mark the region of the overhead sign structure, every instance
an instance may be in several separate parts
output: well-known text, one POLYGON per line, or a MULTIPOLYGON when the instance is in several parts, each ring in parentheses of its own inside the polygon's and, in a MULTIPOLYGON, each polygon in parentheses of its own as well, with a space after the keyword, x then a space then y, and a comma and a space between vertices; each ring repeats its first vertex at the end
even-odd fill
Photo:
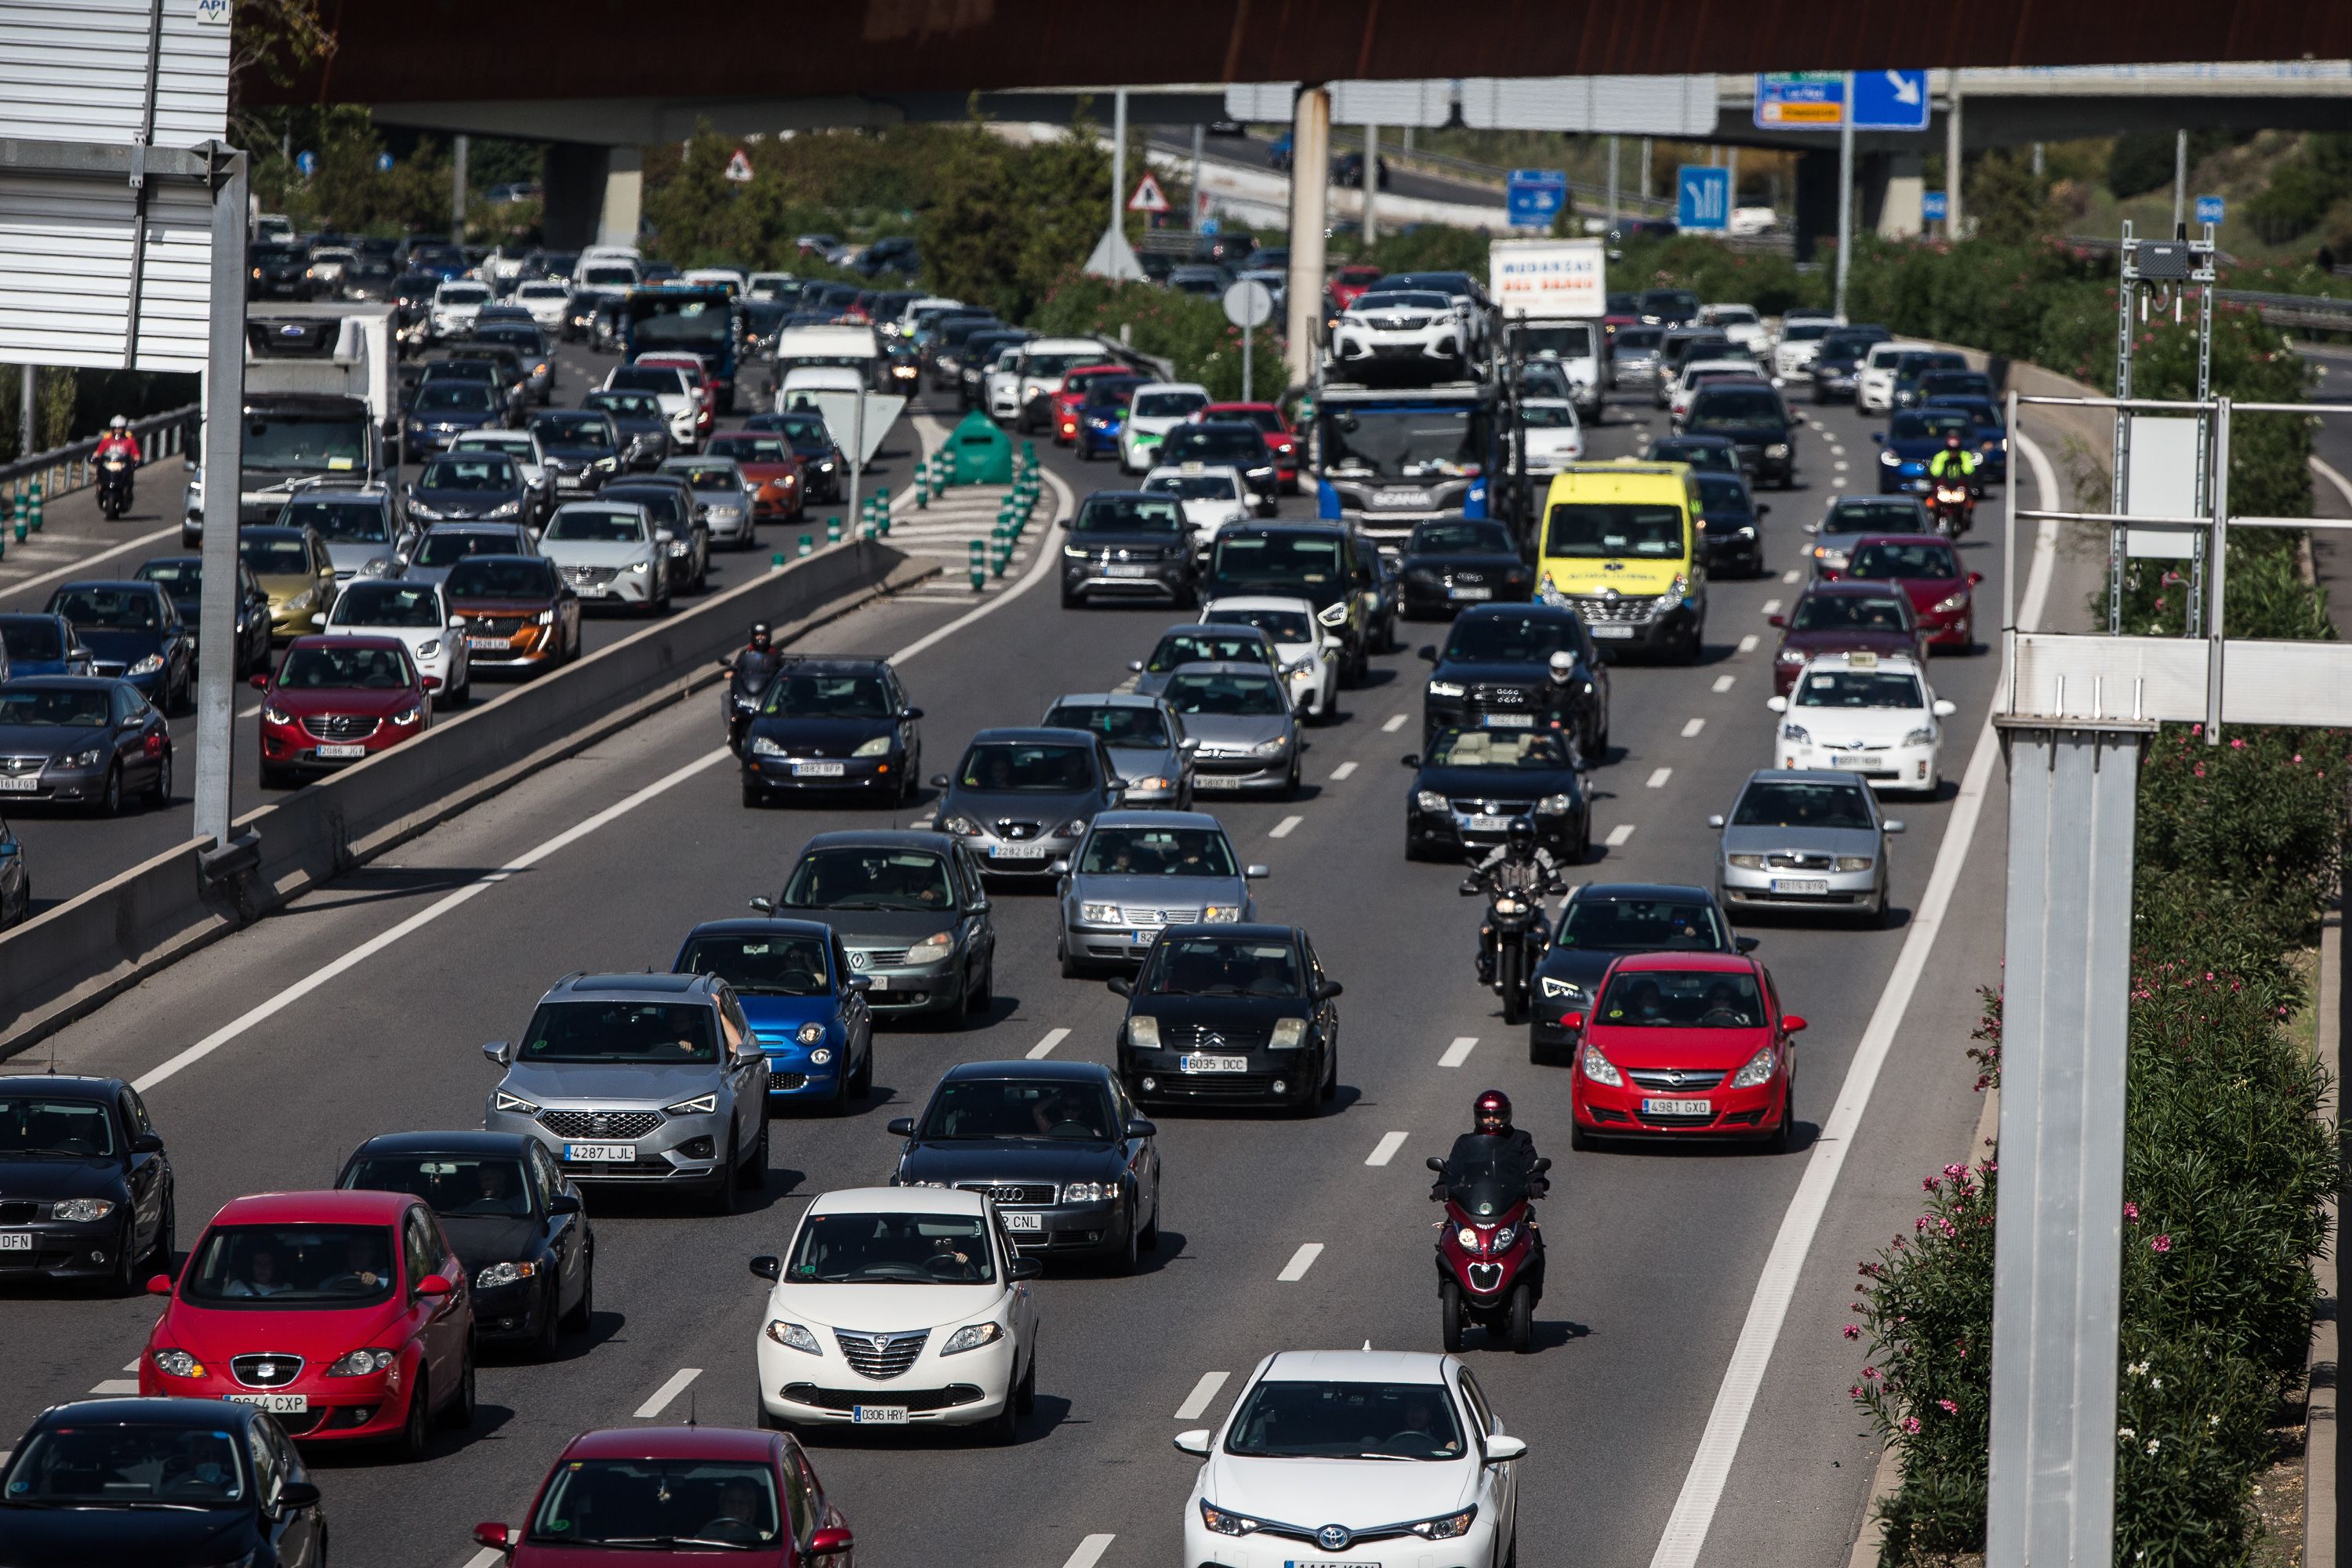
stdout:
POLYGON ((1512 227, 1549 228, 1568 203, 1568 181, 1565 170, 1516 169, 1509 172, 1507 184, 1507 205, 1512 227))
MULTIPOLYGON (((1844 73, 1814 71, 1758 74, 1752 121, 1760 129, 1836 131, 1843 124, 1846 112, 1844 73)), ((1853 72, 1853 128, 1859 131, 1923 132, 1927 128, 1932 107, 1925 69, 1884 69, 1853 72)))
POLYGON ((1146 171, 1127 204, 1129 211, 1156 215, 1164 214, 1171 210, 1171 205, 1152 173, 1146 171))
POLYGON ((1948 197, 1947 193, 1939 191, 1932 191, 1922 194, 1922 216, 1925 221, 1935 222, 1948 221, 1948 197))
POLYGON ((2195 201, 2195 219, 2200 224, 2221 225, 2224 220, 2225 199, 2217 195, 2200 195, 2195 201))
POLYGON ((754 173, 745 150, 740 146, 733 153, 723 172, 724 177, 733 183, 745 184, 753 181, 754 173))
POLYGON ((1727 229, 1730 205, 1730 170, 1701 165, 1682 165, 1677 171, 1677 226, 1684 230, 1719 231, 1727 229))

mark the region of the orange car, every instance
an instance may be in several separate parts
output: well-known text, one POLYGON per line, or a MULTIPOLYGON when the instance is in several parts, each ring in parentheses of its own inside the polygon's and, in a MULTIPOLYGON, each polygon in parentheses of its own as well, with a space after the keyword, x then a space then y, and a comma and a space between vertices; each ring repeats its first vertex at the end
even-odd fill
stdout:
POLYGON ((730 431, 713 437, 707 449, 709 456, 733 460, 753 489, 754 521, 795 521, 803 516, 807 495, 801 459, 784 436, 771 432, 730 431))
POLYGON ((1135 372, 1129 366, 1109 362, 1072 368, 1065 374, 1060 389, 1051 395, 1048 424, 1056 445, 1073 445, 1078 433, 1079 411, 1089 387, 1096 381, 1114 377, 1134 377, 1135 372))
POLYGON ((557 665, 580 657, 582 634, 580 600, 551 562, 540 556, 484 555, 467 558, 452 567, 443 585, 454 629, 462 622, 473 669, 500 668, 530 671, 557 665))

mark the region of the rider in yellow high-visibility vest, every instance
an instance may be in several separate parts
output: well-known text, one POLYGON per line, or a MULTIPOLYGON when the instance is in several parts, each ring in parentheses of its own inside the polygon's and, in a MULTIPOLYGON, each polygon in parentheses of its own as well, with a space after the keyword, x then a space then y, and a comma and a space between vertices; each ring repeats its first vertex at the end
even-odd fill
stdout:
POLYGON ((1941 479, 1951 476, 1972 481, 1981 462, 1979 454, 1965 449, 1961 437, 1957 431, 1948 435, 1944 449, 1934 456, 1927 467, 1930 479, 1941 479))

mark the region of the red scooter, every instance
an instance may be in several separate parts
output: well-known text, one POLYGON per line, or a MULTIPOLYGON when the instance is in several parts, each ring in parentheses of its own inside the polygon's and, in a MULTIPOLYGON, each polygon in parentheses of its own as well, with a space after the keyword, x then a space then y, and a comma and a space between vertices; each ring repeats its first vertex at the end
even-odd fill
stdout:
POLYGON ((1514 1352, 1532 1351, 1534 1310, 1542 1296, 1545 1255, 1535 1231, 1532 1203, 1552 1162, 1538 1158, 1530 1168, 1496 1161, 1454 1164, 1432 1157, 1426 1164, 1438 1174, 1446 1214, 1439 1222, 1437 1254, 1443 1345, 1449 1353, 1461 1351, 1466 1326, 1475 1322, 1492 1337, 1507 1337, 1514 1352))

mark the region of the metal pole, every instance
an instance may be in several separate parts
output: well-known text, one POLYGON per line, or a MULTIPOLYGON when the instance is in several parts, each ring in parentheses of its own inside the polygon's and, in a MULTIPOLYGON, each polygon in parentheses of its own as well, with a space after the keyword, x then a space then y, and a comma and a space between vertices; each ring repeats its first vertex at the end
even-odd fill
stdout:
POLYGON ((1329 92, 1319 83, 1299 88, 1294 108, 1290 216, 1290 251, 1286 309, 1286 360, 1287 375, 1292 384, 1304 385, 1311 382, 1320 356, 1318 341, 1323 304, 1328 168, 1329 92))
POLYGON ((1192 144, 1190 184, 1192 210, 1188 226, 1197 235, 1204 210, 1201 184, 1203 152, 1204 127, 1197 124, 1192 128, 1192 144))
POLYGON ((462 246, 465 238, 467 200, 469 137, 461 133, 453 137, 453 181, 451 199, 451 244, 462 246))
POLYGON ((1649 199, 1653 156, 1653 138, 1644 135, 1641 140, 1638 175, 1638 195, 1645 204, 1649 199))
POLYGON ((858 395, 853 419, 855 448, 850 455, 850 485, 847 511, 844 521, 844 538, 850 537, 859 516, 860 488, 865 448, 864 433, 866 392, 862 387, 858 395))
POLYGON ((2218 400, 2209 459, 2211 472, 2209 489, 2211 503, 2209 588, 2206 742, 2210 748, 2220 746, 2224 706, 2225 651, 2224 601, 2226 580, 2231 400, 2226 395, 2218 400))
POLYGON ((2180 235, 2186 217, 2185 203, 2188 169, 2188 141, 2186 129, 2176 131, 2175 178, 2172 214, 2173 235, 2180 235))
POLYGON ((1616 132, 1608 135, 1607 232, 1612 234, 1618 229, 1620 222, 1620 174, 1619 159, 1621 138, 1616 132))
POLYGON ((1253 401, 1253 342, 1255 328, 1244 327, 1243 332, 1242 401, 1245 403, 1253 401))
POLYGON ((1963 98, 1959 70, 1954 68, 1949 74, 1946 132, 1946 184, 1947 214, 1945 228, 1947 239, 1958 239, 1964 233, 1963 193, 1964 189, 1963 98))
POLYGON ((37 366, 28 363, 21 367, 18 459, 29 458, 37 449, 37 366))
POLYGON ((2032 172, 2037 179, 2044 174, 2045 143, 2037 142, 2032 144, 2032 172))
POLYGON ((1377 124, 1368 122, 1364 129, 1364 144, 1361 188, 1362 197, 1361 236, 1364 246, 1369 247, 1378 240, 1377 194, 1378 187, 1377 175, 1379 135, 1377 124))
POLYGON ((228 843, 233 815, 232 781, 236 601, 242 446, 242 404, 245 365, 248 159, 242 151, 228 153, 225 174, 213 193, 210 319, 203 433, 204 509, 200 622, 215 630, 199 638, 194 834, 224 848, 228 843))
POLYGON ((1109 226, 1112 231, 1119 231, 1123 224, 1122 211, 1125 195, 1125 159, 1127 142, 1127 92, 1124 88, 1114 91, 1113 176, 1111 184, 1109 226))
POLYGON ((1853 120, 1853 72, 1844 72, 1839 142, 1838 229, 1833 310, 1838 321, 1846 319, 1847 287, 1851 256, 1854 138, 1853 120))

